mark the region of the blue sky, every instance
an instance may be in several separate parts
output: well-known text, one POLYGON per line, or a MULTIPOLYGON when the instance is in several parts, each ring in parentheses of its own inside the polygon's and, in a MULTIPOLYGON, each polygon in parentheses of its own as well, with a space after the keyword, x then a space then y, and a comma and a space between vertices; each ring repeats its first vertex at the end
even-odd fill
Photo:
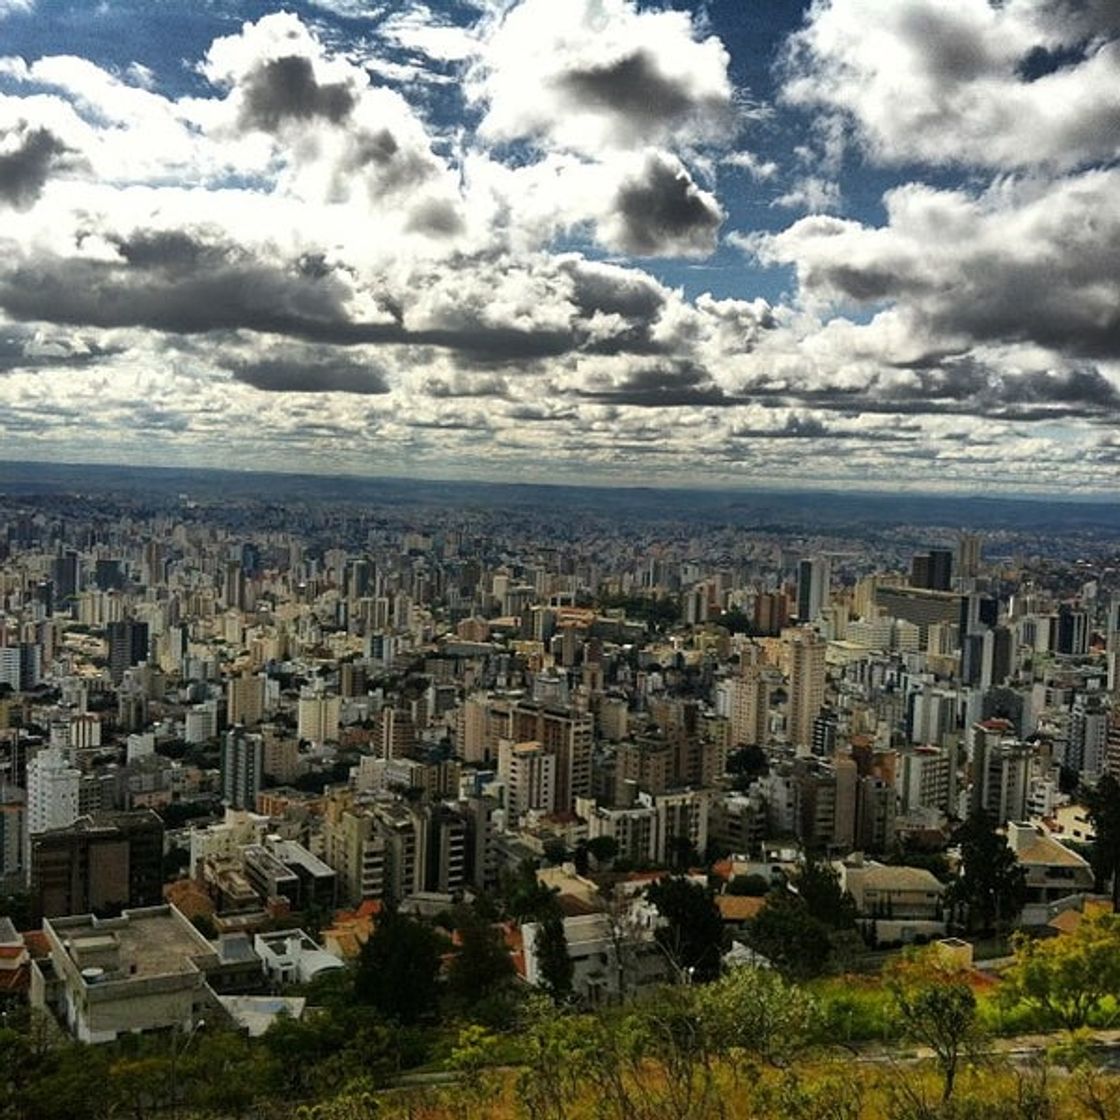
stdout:
POLYGON ((1120 16, 1112 0, 716 0, 703 4, 594 0, 462 0, 427 4, 340 0, 292 4, 0 1, 0 431, 5 457, 671 485, 854 485, 917 489, 1104 492, 1115 486, 1120 450, 1120 16))

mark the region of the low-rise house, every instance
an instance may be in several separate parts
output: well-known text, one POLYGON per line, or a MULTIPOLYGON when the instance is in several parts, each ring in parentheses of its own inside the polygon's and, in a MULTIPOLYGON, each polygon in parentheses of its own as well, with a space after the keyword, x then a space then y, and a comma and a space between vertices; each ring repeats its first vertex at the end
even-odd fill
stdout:
POLYGON ((258 933, 254 940, 254 950, 262 962, 266 977, 275 985, 296 984, 307 984, 326 971, 344 968, 341 960, 323 949, 305 931, 296 929, 258 933))
MULTIPOLYGON (((586 1006, 599 1006, 626 1001, 642 995, 653 987, 676 979, 671 962, 654 938, 655 921, 650 907, 641 906, 621 916, 607 913, 594 913, 565 917, 563 924, 568 953, 573 965, 573 995, 586 1006)), ((536 942, 539 923, 527 923, 521 926, 525 981, 533 986, 541 986, 543 982, 536 942)))
POLYGON ((112 1042, 121 1034, 173 1029, 188 1032, 220 1009, 207 981, 207 970, 218 962, 212 945, 172 905, 126 910, 119 918, 103 919, 90 915, 43 919, 43 931, 49 947, 49 956, 31 962, 31 1003, 34 1008, 51 1012, 77 1040, 89 1043, 112 1042))
POLYGON ((1027 822, 1009 822, 1007 826, 1007 842, 1026 875, 1026 901, 1021 918, 1023 925, 1044 925, 1051 919, 1050 905, 1063 898, 1093 891, 1095 879, 1088 861, 1048 833, 1042 826, 1027 822))
POLYGON ((841 889, 851 895, 860 918, 889 918, 897 920, 936 921, 942 918, 942 899, 946 888, 931 872, 922 868, 884 864, 856 857, 836 864, 841 889))

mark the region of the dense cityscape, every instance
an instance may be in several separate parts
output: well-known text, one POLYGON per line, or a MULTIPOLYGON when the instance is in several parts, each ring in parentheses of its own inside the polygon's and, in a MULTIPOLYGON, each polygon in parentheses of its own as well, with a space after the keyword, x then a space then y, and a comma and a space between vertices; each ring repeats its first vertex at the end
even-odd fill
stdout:
POLYGON ((0 1120, 1120 1120, 1120 0, 83 0, 0 0, 0 1120))
MULTIPOLYGON (((0 841, 6 899, 0 925, 6 1017, 34 1014, 83 1045, 111 1048, 140 1031, 184 1045, 199 1031, 273 1040, 331 998, 371 1005, 387 1021, 431 1026, 444 1015, 509 1031, 534 990, 584 1013, 641 1005, 669 988, 713 983, 739 965, 801 983, 846 974, 884 975, 918 945, 943 955, 945 970, 1016 969, 1013 928, 1060 939, 1095 926, 1111 908, 1114 865, 1095 828, 1114 829, 1120 736, 1112 711, 1120 662, 1120 592, 1114 536, 1083 531, 1073 546, 1046 536, 1047 505, 1029 531, 881 524, 882 511, 824 537, 806 530, 794 499, 785 525, 692 518, 653 493, 632 493, 629 516, 591 518, 542 489, 536 508, 467 505, 452 483, 420 504, 343 499, 332 505, 283 500, 281 477, 248 476, 258 497, 227 497, 211 477, 177 474, 177 493, 110 491, 93 470, 85 491, 43 475, 34 494, 13 489, 0 496, 0 841)), ((1078 1025, 1106 1023, 1107 985, 1078 1025)))

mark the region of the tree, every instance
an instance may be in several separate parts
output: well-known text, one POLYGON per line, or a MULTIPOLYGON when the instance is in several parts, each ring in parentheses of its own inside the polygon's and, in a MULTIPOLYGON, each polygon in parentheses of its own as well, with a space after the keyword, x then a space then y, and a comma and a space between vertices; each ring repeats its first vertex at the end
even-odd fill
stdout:
POLYGON ((856 927, 857 908, 851 895, 841 889, 839 875, 835 869, 825 862, 809 858, 793 882, 793 888, 804 902, 810 915, 834 930, 850 930, 856 927))
POLYGON ((589 1016, 560 1013, 550 1001, 538 995, 529 999, 523 1010, 520 1033, 524 1050, 525 1069, 517 1078, 517 1095, 527 1120, 566 1120, 573 1113, 572 1104, 586 1089, 585 1075, 590 1064, 594 1037, 594 1020, 589 1016))
POLYGON ((1073 933, 1042 941, 1020 933, 1014 937, 1014 963, 1003 974, 1001 989, 1009 999, 1023 1002, 1040 1012, 1048 1024, 1073 1032, 1089 1024, 1090 1018, 1100 1010, 1106 999, 1120 990, 1120 916, 1110 914, 1092 918, 1084 918, 1073 933))
POLYGON ((728 754, 726 765, 726 773, 742 778, 748 782, 768 771, 769 761, 764 749, 758 745, 752 744, 735 749, 728 754))
POLYGON ((535 936, 534 947, 537 955, 543 988, 558 1003, 571 996, 574 977, 574 963, 569 954, 562 916, 558 911, 545 917, 538 926, 535 936))
POLYGON ((957 1075, 963 1062, 975 1049, 980 1036, 975 996, 962 971, 943 965, 933 951, 927 950, 898 961, 886 974, 886 980, 903 1034, 931 1048, 942 1078, 942 1101, 947 1102, 952 1096, 957 1075))
POLYGON ((450 965, 448 977, 449 988, 469 1006, 490 995, 510 979, 514 971, 500 928, 489 923, 467 907, 461 907, 456 917, 459 948, 450 965))
POLYGON ((783 1065, 808 1045, 814 1034, 819 1014, 817 1003, 802 987, 788 982, 775 970, 738 966, 704 989, 700 998, 704 1024, 720 1052, 727 1055, 743 1052, 759 1060, 775 1066, 783 1065))
POLYGON ((619 844, 613 837, 604 835, 590 839, 586 845, 587 852, 595 861, 597 866, 608 863, 615 859, 619 853, 619 844))
POLYGON ((988 814, 978 813, 970 817, 957 832, 955 839, 960 846, 962 866, 959 876, 949 887, 946 898, 952 906, 965 906, 967 927, 971 932, 979 921, 980 930, 987 932, 1012 921, 1022 909, 1026 896, 1025 872, 1004 837, 996 831, 994 820, 988 814))
POLYGON ((502 891, 506 912, 516 921, 525 922, 534 920, 548 912, 555 902, 556 891, 538 880, 536 864, 528 859, 521 862, 515 871, 506 874, 502 881, 502 891))
POLYGON ((1114 909, 1120 912, 1120 782, 1110 774, 1105 774, 1093 789, 1086 791, 1084 799, 1095 834, 1091 857, 1091 862, 1100 887, 1111 881, 1114 909))
POLYGON ((0 896, 0 917, 6 917, 10 918, 17 931, 30 930, 34 925, 34 900, 30 892, 22 890, 14 890, 0 896))
POLYGON ((362 947, 354 986, 355 998, 374 1007, 388 1018, 407 1025, 434 1015, 438 1003, 438 981, 443 943, 439 935, 427 925, 399 913, 395 908, 387 907, 382 913, 372 934, 362 947))
POLYGON ((656 932, 658 942, 669 958, 680 979, 690 978, 702 982, 714 979, 720 972, 724 930, 721 917, 710 890, 683 877, 666 877, 647 888, 647 896, 657 909, 664 922, 656 932))
POLYGON ((766 904, 751 922, 746 935, 748 945, 789 978, 808 979, 830 971, 833 963, 832 931, 826 923, 813 916, 804 900, 786 888, 781 888, 768 895, 766 904))
POLYGON ((760 874, 736 875, 727 884, 726 893, 735 896, 764 897, 771 889, 769 880, 760 874))

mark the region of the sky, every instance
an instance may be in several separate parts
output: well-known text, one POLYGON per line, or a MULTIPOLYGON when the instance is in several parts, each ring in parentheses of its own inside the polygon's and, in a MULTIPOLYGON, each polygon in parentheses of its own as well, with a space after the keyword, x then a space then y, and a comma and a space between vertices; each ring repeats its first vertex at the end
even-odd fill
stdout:
POLYGON ((0 458, 642 486, 795 487, 1083 494, 1111 492, 1120 476, 1120 9, 1112 0, 722 0, 691 4, 609 0, 316 0, 282 6, 226 0, 0 0, 0 458))

